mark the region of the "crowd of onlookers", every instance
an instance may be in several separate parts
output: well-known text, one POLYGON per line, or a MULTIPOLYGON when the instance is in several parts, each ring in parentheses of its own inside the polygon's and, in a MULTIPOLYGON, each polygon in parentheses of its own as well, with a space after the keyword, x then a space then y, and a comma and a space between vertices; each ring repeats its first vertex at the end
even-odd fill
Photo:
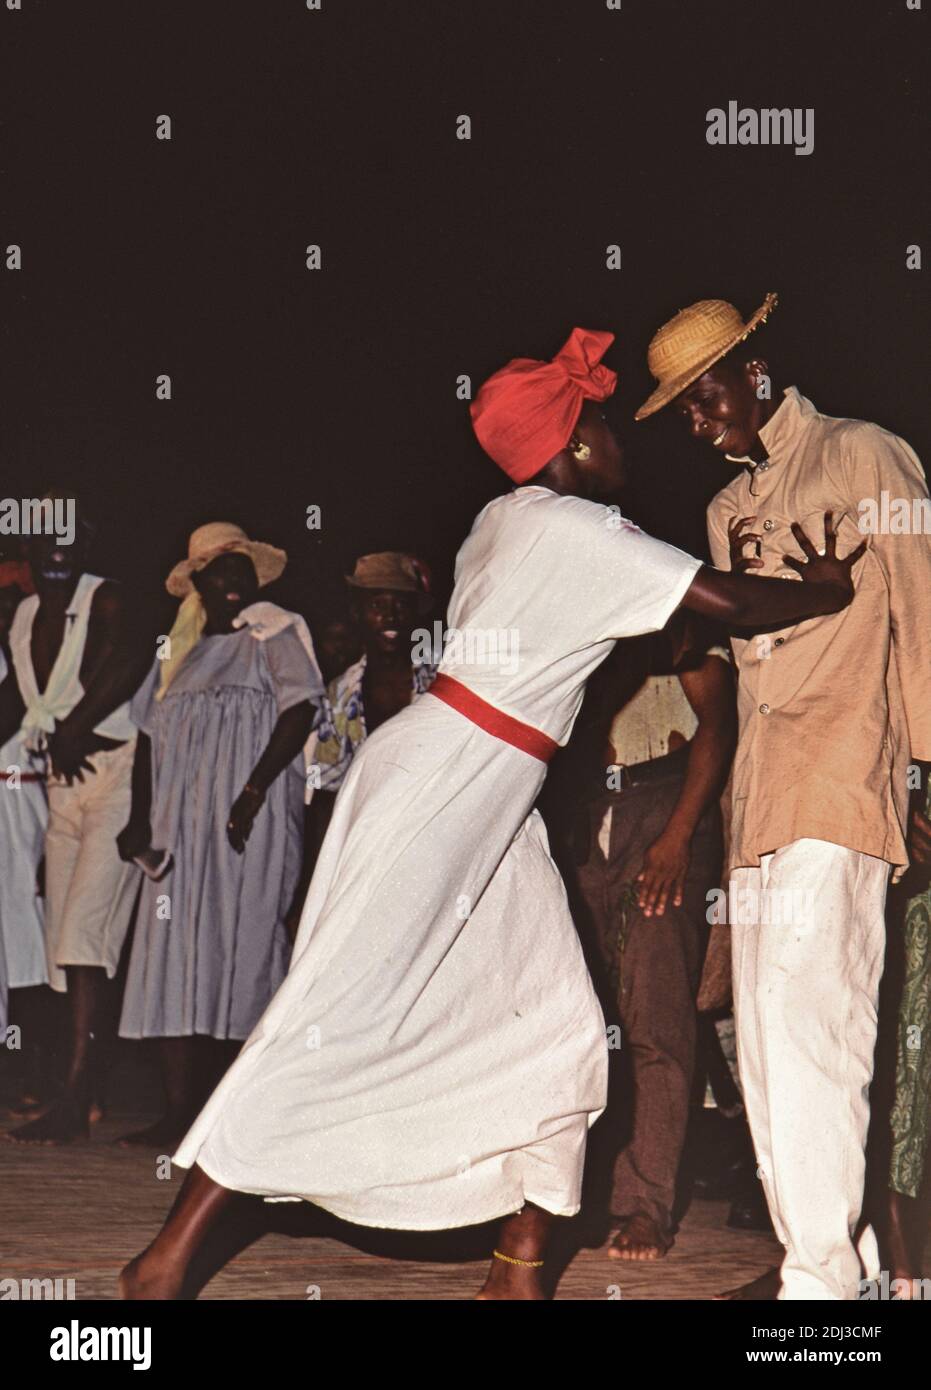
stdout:
MULTIPOLYGON (((336 793, 366 735, 430 688, 437 664, 413 655, 412 634, 434 611, 429 568, 413 555, 389 552, 360 556, 346 582, 346 605, 310 632, 304 617, 261 596, 286 568, 285 552, 222 521, 199 527, 166 583, 179 605, 170 635, 154 638, 124 587, 87 571, 89 529, 83 516, 72 546, 38 535, 0 567, 0 1023, 17 1041, 22 1089, 8 1137, 22 1143, 58 1144, 86 1136, 103 1111, 114 1037, 156 1040, 165 1105, 157 1121, 119 1141, 172 1150, 284 978, 306 891, 336 793)), ((709 908, 724 875, 728 781, 737 735, 734 664, 720 634, 676 617, 662 633, 622 642, 592 680, 572 739, 551 768, 541 805, 608 1024, 613 1076, 607 1117, 592 1131, 584 1215, 612 1218, 612 1256, 649 1260, 666 1254, 688 1197, 730 1198, 729 1226, 771 1230, 745 1118, 729 1020, 728 933, 709 908)), ((889 970, 889 1018, 898 1018, 896 968, 889 970)), ((894 1200, 882 1228, 901 1241, 894 1200)), ((899 893, 889 911, 901 914, 910 902, 899 893)), ((874 1127, 886 1134, 889 1100, 874 1127)), ((893 1113, 893 1129, 917 1122, 893 1113)))

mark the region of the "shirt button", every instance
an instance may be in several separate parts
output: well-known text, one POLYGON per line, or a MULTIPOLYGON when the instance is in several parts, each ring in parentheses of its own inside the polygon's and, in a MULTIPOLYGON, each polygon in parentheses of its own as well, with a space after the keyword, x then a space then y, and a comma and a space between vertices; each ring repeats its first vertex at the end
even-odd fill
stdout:
POLYGON ((774 645, 778 647, 783 645, 786 639, 779 637, 775 639, 774 645))
POLYGON ((763 529, 767 532, 771 532, 774 528, 775 524, 772 519, 766 519, 763 523, 763 529))
POLYGON ((762 703, 759 707, 759 712, 762 714, 768 714, 770 711, 770 705, 767 703, 762 703))

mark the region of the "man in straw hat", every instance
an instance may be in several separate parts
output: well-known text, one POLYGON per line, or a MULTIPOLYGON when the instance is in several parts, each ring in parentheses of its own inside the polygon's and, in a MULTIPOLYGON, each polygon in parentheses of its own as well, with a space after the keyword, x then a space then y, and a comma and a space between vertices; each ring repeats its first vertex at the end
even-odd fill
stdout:
POLYGON ((92 1108, 99 1097, 102 1050, 108 1030, 107 980, 115 976, 139 884, 139 869, 120 860, 115 838, 128 814, 135 733, 127 702, 142 678, 148 658, 146 631, 122 586, 84 570, 90 529, 80 509, 74 542, 65 545, 54 534, 31 537, 29 555, 36 591, 17 607, 10 634, 12 662, 24 709, 21 726, 26 745, 48 770, 49 817, 45 848, 45 932, 49 980, 54 990, 67 993, 70 1024, 69 1050, 64 1091, 47 1112, 7 1136, 19 1142, 58 1144, 86 1136, 92 1108))
POLYGON ((336 793, 345 778, 353 754, 368 734, 411 702, 431 686, 437 668, 432 663, 412 660, 411 636, 418 614, 425 612, 431 602, 417 561, 411 556, 391 551, 360 556, 346 581, 350 591, 350 612, 362 639, 363 655, 329 683, 327 716, 320 727, 317 751, 323 790, 336 793))
POLYGON ((843 608, 851 595, 850 568, 857 556, 813 555, 795 586, 712 572, 687 554, 650 538, 590 497, 615 489, 623 470, 620 448, 596 405, 614 390, 615 374, 600 362, 613 336, 577 328, 553 360, 515 359, 484 384, 471 409, 480 443, 518 486, 483 509, 458 555, 448 624, 461 632, 519 631, 519 660, 480 659, 487 643, 450 645, 432 690, 380 726, 358 750, 342 786, 305 905, 289 976, 174 1156, 190 1172, 160 1235, 122 1274, 128 1297, 180 1298, 202 1241, 240 1194, 307 1200, 358 1224, 416 1230, 448 1228, 504 1218, 482 1299, 544 1298, 543 1264, 552 1218, 577 1212, 587 1129, 605 1104, 607 1049, 603 1022, 535 803, 552 752, 569 737, 588 677, 622 636, 660 628, 680 604, 735 622, 784 623, 843 608))
POLYGON ((436 675, 436 663, 415 658, 412 648, 412 634, 418 614, 426 613, 431 605, 426 567, 414 557, 400 552, 380 552, 359 557, 346 581, 350 593, 349 610, 354 628, 362 642, 362 655, 328 683, 327 698, 317 731, 316 761, 319 769, 321 794, 314 797, 310 813, 311 837, 308 864, 315 857, 331 816, 335 794, 342 784, 356 750, 371 732, 429 689, 436 675))
MULTIPOLYGON (((921 533, 870 533, 850 606, 805 624, 756 625, 732 642, 739 669, 739 741, 733 772, 732 886, 755 902, 765 893, 793 906, 788 921, 731 921, 740 1071, 759 1165, 775 1228, 785 1248, 780 1298, 856 1299, 863 1261, 867 1278, 878 1275, 877 1241, 868 1226, 854 1245, 863 1202, 868 1106, 884 945, 884 906, 890 866, 898 878, 909 860, 905 836, 926 834, 927 820, 909 800, 909 766, 931 759, 931 539, 921 533)), ((695 439, 731 460, 740 470, 707 509, 711 551, 717 567, 794 580, 791 534, 809 557, 859 539, 883 494, 920 503, 928 494, 920 463, 907 443, 872 423, 823 416, 793 385, 778 393, 752 335, 777 302, 771 294, 748 321, 725 300, 694 303, 658 330, 648 349, 648 364, 658 384, 636 418, 671 405, 695 439), (796 516, 814 544, 789 527, 796 516)))

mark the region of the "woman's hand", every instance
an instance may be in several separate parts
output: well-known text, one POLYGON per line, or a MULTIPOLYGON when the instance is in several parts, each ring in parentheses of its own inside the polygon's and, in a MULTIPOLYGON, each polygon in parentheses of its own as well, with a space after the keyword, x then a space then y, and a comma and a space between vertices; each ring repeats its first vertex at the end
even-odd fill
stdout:
POLYGON ((788 555, 783 555, 783 562, 800 574, 803 581, 827 586, 835 590, 838 598, 837 607, 830 611, 839 611, 851 601, 854 591, 851 575, 852 566, 865 552, 867 545, 866 539, 843 559, 838 559, 836 555, 836 533, 833 527, 833 514, 829 511, 824 513, 825 550, 823 556, 819 553, 797 522, 792 522, 791 529, 798 544, 807 558, 804 562, 788 555))
POLYGON ((637 877, 638 904, 646 917, 664 915, 667 904, 671 900, 673 906, 680 907, 683 901, 684 885, 690 859, 690 843, 688 838, 663 832, 645 853, 643 867, 637 877))
POLYGON ((265 799, 265 793, 250 784, 246 786, 232 806, 227 824, 227 837, 231 846, 237 854, 242 854, 252 830, 254 820, 265 799))
POLYGON ((123 830, 116 836, 116 843, 119 856, 123 861, 130 862, 139 854, 151 846, 151 824, 146 820, 135 819, 131 818, 123 830))
POLYGON ((744 528, 756 520, 756 515, 739 518, 734 518, 728 525, 728 540, 732 573, 744 573, 749 570, 762 568, 764 562, 755 556, 743 556, 743 548, 749 542, 758 543, 762 538, 759 533, 745 532, 744 528))

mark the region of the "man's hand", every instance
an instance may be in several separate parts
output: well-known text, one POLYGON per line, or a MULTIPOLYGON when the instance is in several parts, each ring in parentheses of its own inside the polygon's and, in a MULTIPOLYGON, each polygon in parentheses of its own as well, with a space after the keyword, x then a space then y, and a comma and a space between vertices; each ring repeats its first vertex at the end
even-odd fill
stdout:
POLYGON ((645 853, 643 867, 637 877, 638 891, 638 903, 645 916, 662 916, 670 899, 676 908, 682 905, 684 890, 684 883, 690 861, 690 842, 687 838, 663 832, 645 853))
POLYGON ((760 533, 747 532, 743 529, 756 520, 756 516, 753 515, 741 518, 735 517, 728 525, 728 536, 731 573, 744 573, 749 570, 762 568, 764 562, 755 556, 744 556, 743 549, 746 544, 759 542, 762 538, 760 533))
POLYGON ((231 846, 237 854, 242 854, 252 830, 254 820, 265 799, 264 793, 248 786, 240 793, 232 807, 227 825, 227 837, 231 846))
POLYGON ((59 725, 48 737, 47 742, 48 753, 52 771, 55 776, 63 778, 70 787, 75 780, 84 781, 84 771, 96 774, 96 770, 88 759, 87 742, 85 738, 72 736, 59 725))

